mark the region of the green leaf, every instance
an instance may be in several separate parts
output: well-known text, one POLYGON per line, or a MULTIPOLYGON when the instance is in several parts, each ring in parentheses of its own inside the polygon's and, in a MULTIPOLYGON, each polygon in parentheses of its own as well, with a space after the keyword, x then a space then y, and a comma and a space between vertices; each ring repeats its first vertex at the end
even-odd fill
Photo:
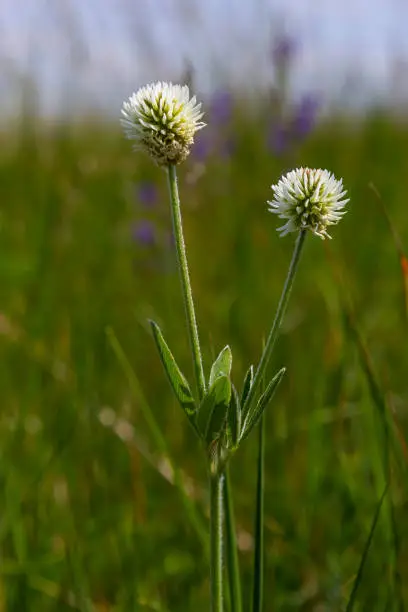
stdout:
POLYGON ((241 432, 241 406, 239 396, 233 384, 227 419, 227 423, 232 446, 233 449, 237 448, 241 432))
POLYGON ((191 416, 195 411, 195 403, 188 382, 180 370, 169 348, 164 339, 160 329, 154 321, 149 321, 152 329, 153 334, 161 359, 163 365, 171 385, 176 397, 188 416, 191 416))
POLYGON ((211 387, 217 378, 221 376, 225 376, 229 377, 231 372, 232 362, 232 355, 230 347, 227 345, 222 350, 213 364, 211 370, 209 380, 209 387, 211 387))
POLYGON ((209 443, 215 438, 219 436, 223 428, 227 415, 229 405, 231 398, 231 383, 228 376, 224 375, 216 379, 203 399, 199 407, 196 424, 197 428, 203 439, 209 443))
POLYGON ((272 398, 287 368, 282 368, 269 383, 265 391, 260 397, 256 406, 246 417, 240 442, 247 438, 249 434, 259 421, 265 409, 272 398))
POLYGON ((245 376, 243 386, 241 397, 241 402, 242 406, 244 405, 249 392, 253 382, 254 374, 254 369, 253 365, 251 365, 248 370, 245 376))
MULTIPOLYGON (((196 504, 187 490, 184 476, 176 461, 173 460, 169 445, 167 436, 162 432, 154 413, 143 392, 141 384, 115 333, 112 328, 107 328, 106 332, 110 344, 117 358, 119 363, 122 367, 130 388, 145 419, 146 423, 158 452, 165 458, 174 474, 174 484, 180 496, 183 507, 187 517, 196 533, 206 556, 209 558, 209 547, 207 529, 203 524, 202 517, 196 504)), ((190 420, 196 432, 195 420, 191 415, 190 420)), ((152 457, 144 455, 150 462, 152 457)))

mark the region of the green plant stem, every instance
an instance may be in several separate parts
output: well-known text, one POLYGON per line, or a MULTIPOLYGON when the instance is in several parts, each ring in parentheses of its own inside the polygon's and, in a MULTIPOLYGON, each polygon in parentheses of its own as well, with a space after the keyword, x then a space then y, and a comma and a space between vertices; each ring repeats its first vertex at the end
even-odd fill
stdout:
POLYGON ((224 473, 217 473, 215 474, 210 474, 210 519, 211 569, 211 612, 223 612, 223 518, 224 520, 223 509, 224 473))
POLYGON ((346 612, 352 612, 356 599, 358 588, 361 582, 363 572, 373 538, 380 514, 383 502, 388 491, 389 486, 389 482, 386 482, 385 488, 377 505, 375 513, 372 522, 369 534, 366 542, 364 548, 357 574, 353 586, 346 609, 346 612))
POLYGON ((168 165, 168 182, 170 195, 172 216, 180 277, 185 308, 189 335, 193 359, 193 363, 197 387, 200 400, 205 396, 206 387, 199 338, 191 286, 189 275, 185 243, 183 233, 181 212, 177 181, 176 169, 174 165, 168 165))
POLYGON ((255 521, 255 538, 254 557, 253 580, 252 607, 252 612, 261 612, 263 608, 264 563, 264 465, 265 443, 265 414, 263 414, 259 426, 258 449, 257 483, 255 521))
POLYGON ((298 234, 288 272, 277 309, 274 321, 254 377, 253 383, 249 392, 243 408, 244 419, 248 413, 254 401, 269 363, 273 348, 278 335, 279 331, 287 306, 301 254, 306 234, 306 230, 302 230, 298 234))
POLYGON ((235 521, 231 483, 227 465, 225 473, 225 489, 224 493, 225 499, 226 549, 231 607, 232 612, 242 612, 242 597, 240 576, 235 521))

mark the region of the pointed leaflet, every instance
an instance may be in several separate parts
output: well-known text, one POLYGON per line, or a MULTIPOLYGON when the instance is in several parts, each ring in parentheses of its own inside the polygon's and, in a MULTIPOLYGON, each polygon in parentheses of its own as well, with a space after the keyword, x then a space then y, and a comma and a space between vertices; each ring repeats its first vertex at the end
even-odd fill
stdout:
POLYGON ((241 432, 241 406, 239 396, 233 384, 232 389, 231 398, 229 406, 227 420, 229 441, 232 445, 232 449, 237 449, 241 432))
POLYGON ((253 382, 254 374, 254 369, 253 365, 251 365, 246 374, 244 380, 242 392, 241 397, 241 402, 242 406, 244 405, 249 392, 253 382))
POLYGON ((286 370, 286 368, 281 368, 271 381, 265 391, 260 397, 256 406, 246 417, 243 427, 243 432, 240 441, 241 442, 246 439, 251 431, 259 421, 265 409, 270 401, 286 370))
POLYGON ((230 347, 227 345, 222 350, 213 364, 211 370, 209 380, 209 386, 210 388, 217 378, 221 376, 225 376, 229 377, 230 375, 232 363, 232 355, 230 347))
POLYGON ((150 321, 153 334, 162 362, 171 385, 178 400, 185 412, 190 416, 194 413, 195 407, 194 400, 189 387, 188 382, 180 370, 169 348, 164 339, 160 329, 154 321, 150 321))
POLYGON ((221 377, 216 380, 216 384, 219 381, 220 392, 224 398, 217 402, 212 413, 207 430, 206 439, 207 444, 211 444, 214 439, 221 437, 221 434, 225 433, 226 422, 231 396, 231 383, 228 377, 221 377))
POLYGON ((226 418, 231 396, 231 383, 228 376, 223 375, 216 378, 200 405, 197 416, 196 425, 201 436, 209 443, 221 433, 226 418))

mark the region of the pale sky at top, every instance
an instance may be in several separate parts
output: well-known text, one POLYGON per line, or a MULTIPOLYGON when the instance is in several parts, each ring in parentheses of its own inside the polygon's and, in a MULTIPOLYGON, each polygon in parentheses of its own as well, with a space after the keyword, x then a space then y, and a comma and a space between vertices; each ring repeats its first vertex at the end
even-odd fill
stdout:
POLYGON ((196 87, 203 92, 227 83, 248 88, 270 84, 274 77, 270 58, 271 38, 283 32, 295 38, 298 50, 292 76, 294 94, 312 89, 331 99, 339 95, 347 75, 354 78, 354 86, 349 95, 357 97, 364 91, 367 99, 387 96, 392 86, 391 77, 408 99, 408 0, 0 0, 0 85, 3 99, 11 100, 18 88, 16 74, 30 74, 39 84, 41 103, 52 110, 79 105, 85 100, 88 106, 114 110, 121 100, 144 82, 158 79, 169 80, 179 78, 187 59, 191 60, 196 70, 196 87))

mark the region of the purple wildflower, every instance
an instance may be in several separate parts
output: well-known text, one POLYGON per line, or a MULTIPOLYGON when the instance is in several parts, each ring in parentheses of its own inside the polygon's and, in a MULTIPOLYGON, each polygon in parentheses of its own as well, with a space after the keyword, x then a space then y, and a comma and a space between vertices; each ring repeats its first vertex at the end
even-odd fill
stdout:
POLYGON ((287 36, 283 35, 274 43, 272 50, 272 55, 274 63, 276 66, 287 65, 291 61, 294 55, 296 50, 296 46, 295 42, 292 37, 287 36))
POLYGON ((142 220, 132 226, 132 237, 135 242, 144 247, 150 247, 156 244, 156 233, 154 224, 148 220, 142 220))
POLYGON ((226 90, 221 90, 216 92, 212 98, 210 108, 210 116, 213 124, 218 125, 226 124, 230 120, 232 112, 233 106, 233 101, 232 96, 230 92, 226 90))
POLYGON ((287 127, 281 124, 272 125, 269 131, 268 138, 268 148, 272 151, 279 156, 285 153, 287 149, 290 144, 290 136, 287 127))
POLYGON ((292 120, 292 130, 295 138, 301 139, 307 137, 314 127, 316 122, 317 115, 320 105, 318 98, 311 94, 305 94, 295 108, 295 113, 292 120))
POLYGON ((205 133, 200 133, 196 138, 194 143, 192 147, 192 154, 195 160, 199 162, 203 162, 207 159, 211 152, 212 146, 209 136, 205 133))
POLYGON ((137 200, 141 203, 143 207, 148 208, 154 207, 157 203, 158 199, 158 191, 156 185, 151 182, 145 181, 138 184, 136 190, 137 200))

